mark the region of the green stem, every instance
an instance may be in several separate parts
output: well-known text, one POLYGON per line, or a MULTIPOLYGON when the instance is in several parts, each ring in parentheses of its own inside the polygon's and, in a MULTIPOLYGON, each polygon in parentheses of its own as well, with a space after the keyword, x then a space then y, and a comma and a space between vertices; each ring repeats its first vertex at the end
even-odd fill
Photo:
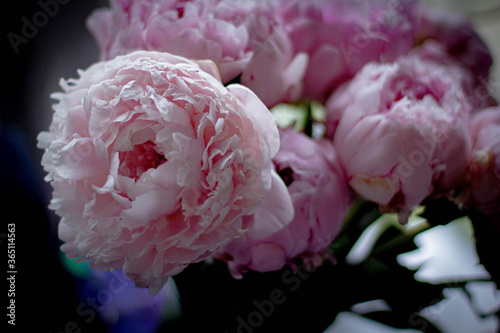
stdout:
POLYGON ((405 228, 400 230, 404 233, 403 234, 392 239, 374 249, 371 253, 377 255, 386 252, 402 245, 413 241, 416 235, 433 227, 433 226, 424 220, 416 224, 409 228, 405 228))
POLYGON ((308 103, 305 117, 304 126, 304 132, 308 137, 312 137, 313 125, 312 110, 311 103, 308 103))

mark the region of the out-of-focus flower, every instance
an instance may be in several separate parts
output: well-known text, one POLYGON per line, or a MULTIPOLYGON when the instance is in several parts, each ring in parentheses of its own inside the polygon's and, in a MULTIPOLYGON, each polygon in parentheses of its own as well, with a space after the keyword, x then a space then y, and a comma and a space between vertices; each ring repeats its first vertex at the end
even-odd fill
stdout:
POLYGON ((491 106, 498 105, 498 104, 494 97, 490 94, 491 88, 488 81, 481 78, 469 68, 448 53, 446 51, 446 46, 433 40, 427 40, 422 46, 417 48, 419 54, 418 57, 423 60, 429 61, 440 64, 444 66, 459 67, 463 67, 462 71, 467 73, 467 79, 460 80, 460 85, 467 97, 465 101, 466 105, 463 107, 476 111, 491 106))
POLYGON ((152 298, 147 290, 135 288, 133 283, 127 278, 123 272, 118 270, 109 272, 89 268, 81 263, 76 265, 84 265, 83 268, 79 268, 82 272, 78 279, 76 279, 81 301, 76 312, 81 315, 86 323, 92 321, 97 315, 108 327, 108 332, 116 333, 127 332, 139 332, 150 333, 157 332, 166 313, 172 320, 182 312, 179 302, 179 295, 173 279, 169 280, 164 288, 152 298))
POLYGON ((389 64, 369 63, 357 74, 355 78, 332 95, 327 104, 327 124, 330 136, 334 136, 334 144, 341 162, 345 168, 350 186, 362 197, 379 204, 387 210, 401 212, 400 217, 403 222, 412 208, 431 195, 443 194, 457 186, 467 167, 471 146, 467 126, 468 119, 474 109, 464 90, 465 83, 471 80, 471 73, 460 66, 438 63, 420 56, 427 53, 426 47, 436 47, 430 44, 417 49, 389 64))
POLYGON ((476 113, 472 116, 470 123, 470 132, 473 146, 469 169, 469 175, 466 186, 468 197, 466 200, 467 203, 474 206, 485 214, 491 215, 500 213, 500 108, 496 107, 491 107, 476 113))
POLYGON ((476 109, 480 109, 499 104, 490 94, 489 78, 492 62, 492 58, 487 46, 474 30, 470 21, 466 16, 458 12, 447 10, 441 8, 431 7, 421 4, 415 12, 417 25, 416 40, 417 43, 424 43, 428 45, 438 44, 438 47, 426 47, 421 55, 422 58, 426 58, 446 64, 454 63, 471 71, 472 74, 464 85, 464 89, 469 97, 467 102, 476 109), (439 51, 435 52, 437 48, 446 50, 446 55, 439 51))
POLYGON ((296 52, 307 52, 310 56, 309 65, 304 80, 304 96, 324 101, 333 90, 356 74, 367 62, 374 61, 390 62, 409 51, 414 46, 415 30, 414 13, 418 2, 413 0, 405 1, 365 0, 361 1, 341 0, 336 1, 326 0, 307 1, 295 0, 282 0, 282 14, 286 22, 296 52))
POLYGON ((87 26, 96 39, 100 48, 102 59, 108 59, 137 50, 153 50, 166 52, 194 59, 209 59, 215 62, 220 71, 223 83, 227 83, 240 75, 240 82, 254 91, 267 106, 271 106, 279 102, 297 99, 301 92, 301 84, 308 58, 305 54, 294 54, 292 45, 276 7, 272 2, 265 0, 250 1, 244 0, 197 0, 193 1, 173 0, 128 0, 110 0, 110 8, 95 11, 88 19, 87 26))
POLYGON ((415 13, 417 25, 416 38, 417 42, 432 39, 444 45, 448 53, 465 67, 470 69, 482 80, 488 80, 489 76, 489 71, 492 64, 492 58, 487 46, 474 30, 470 21, 464 14, 447 9, 441 8, 434 6, 428 6, 421 4, 415 13))
MULTIPOLYGON (((66 243, 61 247, 68 257, 90 262, 91 267, 105 270, 122 269, 138 287, 149 287, 152 293, 157 292, 169 276, 179 273, 190 263, 203 260, 243 233, 249 225, 242 223, 243 216, 255 213, 272 184, 271 157, 279 150, 279 133, 269 111, 249 89, 236 84, 225 87, 204 69, 216 75, 213 64, 207 62, 197 63, 184 58, 160 52, 137 51, 106 62, 100 62, 81 72, 78 79, 62 80, 63 93, 53 95, 58 100, 50 130, 39 135, 39 147, 46 149, 42 162, 54 189, 51 207, 60 217, 59 236, 66 243)), ((265 220, 259 229, 263 235, 270 234, 287 222, 279 219, 289 213, 274 212, 278 223, 268 224, 265 220)), ((276 208, 280 200, 290 200, 283 196, 275 196, 276 208)))
MULTIPOLYGON (((308 266, 319 265, 326 258, 327 248, 337 235, 341 228, 343 221, 352 202, 352 194, 347 185, 344 174, 337 160, 332 143, 327 140, 316 141, 291 129, 281 131, 281 146, 279 151, 273 159, 276 170, 286 184, 293 203, 294 216, 292 222, 285 227, 265 238, 259 237, 254 235, 252 228, 243 236, 234 240, 217 256, 221 259, 227 261, 231 272, 236 278, 241 278, 243 273, 249 270, 263 272, 280 270, 286 263, 294 267, 294 259, 301 258, 308 266)), ((256 214, 248 218, 257 220, 261 218, 263 214, 256 214)))

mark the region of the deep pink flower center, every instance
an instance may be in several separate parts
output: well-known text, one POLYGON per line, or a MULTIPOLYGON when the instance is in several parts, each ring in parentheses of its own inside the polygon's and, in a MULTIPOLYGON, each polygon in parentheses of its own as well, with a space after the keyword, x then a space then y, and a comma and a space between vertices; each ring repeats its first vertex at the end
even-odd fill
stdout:
POLYGON ((119 172, 123 175, 137 180, 146 171, 152 168, 156 168, 160 165, 167 161, 163 155, 156 150, 154 142, 148 141, 142 144, 135 145, 131 151, 121 152, 119 154, 120 162, 119 172))
POLYGON ((281 178, 284 182, 287 187, 294 181, 294 171, 290 168, 292 167, 285 166, 287 167, 280 167, 280 165, 276 162, 274 162, 276 171, 281 178))
POLYGON ((182 7, 178 7, 177 10, 178 14, 178 18, 183 18, 184 14, 184 8, 182 7))

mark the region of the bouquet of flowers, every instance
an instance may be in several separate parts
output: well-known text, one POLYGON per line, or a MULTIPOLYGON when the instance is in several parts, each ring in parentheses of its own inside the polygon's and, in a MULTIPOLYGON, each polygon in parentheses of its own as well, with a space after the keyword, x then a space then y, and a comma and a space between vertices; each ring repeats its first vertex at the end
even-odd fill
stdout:
POLYGON ((45 149, 42 162, 54 191, 50 207, 60 218, 58 230, 65 256, 104 271, 119 270, 139 288, 147 288, 154 297, 171 278, 176 282, 184 314, 163 328, 201 329, 225 332, 257 332, 296 328, 321 332, 331 324, 338 313, 358 303, 382 298, 390 309, 366 315, 391 326, 439 331, 418 312, 433 299, 442 299, 443 285, 415 281, 412 271, 396 263, 396 255, 415 248, 414 239, 421 231, 465 217, 471 221, 481 262, 497 284, 500 280, 498 258, 500 227, 500 110, 491 92, 489 78, 492 56, 467 19, 459 14, 428 7, 416 0, 192 0, 110 0, 109 8, 97 9, 86 23, 99 47, 101 59, 72 79, 60 81, 62 92, 54 93, 54 113, 50 131, 39 133, 39 147, 45 149), (347 258, 369 227, 385 225, 363 258, 353 261, 347 258))

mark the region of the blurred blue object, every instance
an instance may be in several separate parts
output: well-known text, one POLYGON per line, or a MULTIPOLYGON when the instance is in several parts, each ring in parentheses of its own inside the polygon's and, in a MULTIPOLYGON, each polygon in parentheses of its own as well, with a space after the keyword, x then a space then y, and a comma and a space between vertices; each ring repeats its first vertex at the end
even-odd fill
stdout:
POLYGON ((14 191, 13 195, 28 194, 34 199, 41 200, 42 194, 40 187, 40 183, 36 176, 40 171, 36 169, 32 161, 32 157, 25 138, 21 130, 16 127, 10 126, 8 127, 4 126, 0 128, 0 150, 2 158, 0 165, 0 175, 4 175, 1 180, 1 189, 9 189, 14 191))
POLYGON ((75 311, 87 325, 97 318, 108 326, 108 332, 115 333, 131 333, 135 332, 146 333, 156 333, 164 321, 174 319, 180 315, 180 304, 174 282, 170 280, 164 288, 156 296, 151 297, 147 289, 140 289, 135 287, 133 282, 127 278, 123 271, 117 270, 111 272, 98 270, 90 268, 87 263, 77 263, 67 259, 62 255, 62 261, 67 270, 73 274, 77 282, 80 302, 75 311))

